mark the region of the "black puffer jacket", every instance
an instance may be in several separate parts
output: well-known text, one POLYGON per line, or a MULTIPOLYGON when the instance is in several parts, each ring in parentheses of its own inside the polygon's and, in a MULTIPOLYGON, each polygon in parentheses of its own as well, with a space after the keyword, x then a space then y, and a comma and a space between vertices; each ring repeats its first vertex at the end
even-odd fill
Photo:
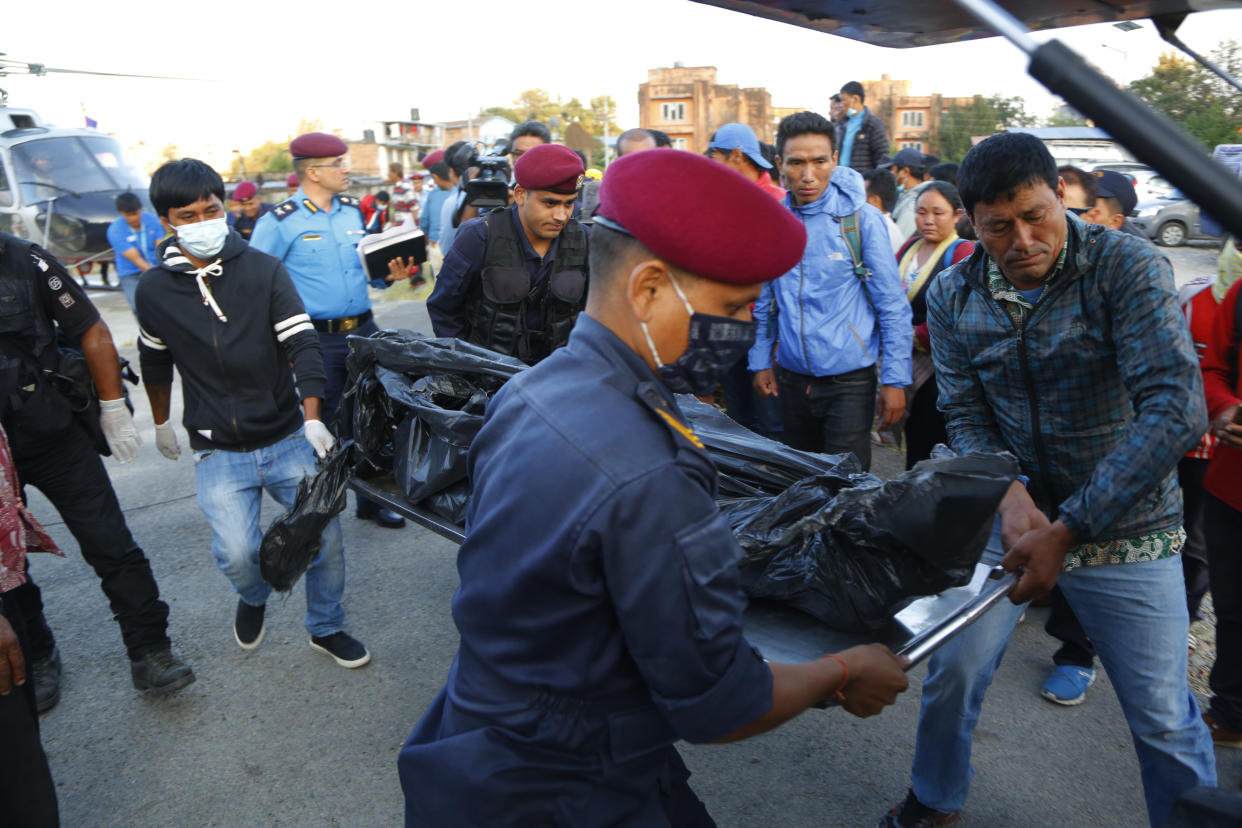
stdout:
MULTIPOLYGON (((887 133, 883 121, 864 106, 863 113, 863 120, 858 133, 855 137, 850 159, 841 158, 838 162, 861 172, 874 169, 890 161, 887 133)), ((835 137, 836 147, 839 152, 845 137, 845 132, 848 119, 844 119, 836 125, 835 137)))
POLYGON ((174 237, 159 245, 160 265, 143 273, 136 292, 135 305, 140 328, 139 347, 142 374, 146 385, 171 385, 174 364, 182 379, 184 406, 183 422, 194 450, 250 451, 270 445, 294 433, 303 423, 298 397, 323 397, 325 376, 319 340, 295 288, 281 261, 250 246, 232 230, 216 263, 199 272, 181 252, 174 237))

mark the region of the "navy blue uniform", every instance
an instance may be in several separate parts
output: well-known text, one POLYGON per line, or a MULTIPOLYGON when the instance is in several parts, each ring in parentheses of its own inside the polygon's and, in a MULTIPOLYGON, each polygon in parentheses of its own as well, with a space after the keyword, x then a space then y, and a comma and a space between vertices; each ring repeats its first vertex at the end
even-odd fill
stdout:
MULTIPOLYGON (((483 269, 488 236, 487 222, 501 220, 512 221, 523 250, 532 288, 545 289, 554 266, 560 240, 559 236, 551 242, 546 255, 541 257, 534 249, 521 225, 515 204, 502 211, 470 220, 459 228, 452 246, 446 253, 433 293, 428 299, 427 308, 436 336, 465 338, 468 331, 471 306, 481 292, 480 276, 483 269)), ((531 303, 526 316, 528 329, 544 330, 543 309, 536 303, 531 303)))
MULTIPOLYGON (((320 419, 331 424, 339 405, 347 377, 348 335, 368 336, 380 330, 370 318, 371 304, 367 290, 368 280, 356 251, 357 244, 365 234, 361 210, 355 197, 339 194, 334 197, 329 211, 317 207, 300 188, 295 195, 258 219, 250 240, 251 246, 282 260, 319 334, 326 380, 320 419), (356 326, 342 332, 325 331, 320 322, 360 316, 367 317, 356 326)), ((370 280, 372 286, 383 288, 388 286, 384 280, 370 280)))
POLYGON ((462 640, 447 683, 412 734, 399 759, 408 826, 593 825, 711 825, 711 819, 685 783, 688 774, 672 743, 713 741, 766 714, 772 703, 772 673, 742 636, 743 596, 737 566, 741 551, 715 505, 716 468, 680 413, 672 396, 643 360, 600 323, 582 314, 566 347, 509 381, 492 402, 468 458, 474 488, 458 562, 461 583, 452 610, 462 640))

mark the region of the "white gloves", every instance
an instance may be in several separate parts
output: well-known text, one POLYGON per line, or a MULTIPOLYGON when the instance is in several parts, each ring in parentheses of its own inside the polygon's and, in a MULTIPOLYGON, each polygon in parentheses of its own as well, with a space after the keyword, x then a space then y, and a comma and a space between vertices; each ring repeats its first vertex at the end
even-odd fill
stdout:
POLYGON ((310 444, 319 458, 324 459, 335 443, 335 439, 329 430, 319 419, 309 419, 304 422, 304 437, 310 444))
POLYGON ((123 398, 112 400, 101 400, 100 425, 111 452, 118 461, 124 463, 136 459, 138 447, 142 445, 142 441, 134 426, 132 416, 123 398))
POLYGON ((161 454, 168 459, 178 461, 181 451, 171 419, 162 424, 156 424, 155 428, 156 438, 156 445, 161 454))

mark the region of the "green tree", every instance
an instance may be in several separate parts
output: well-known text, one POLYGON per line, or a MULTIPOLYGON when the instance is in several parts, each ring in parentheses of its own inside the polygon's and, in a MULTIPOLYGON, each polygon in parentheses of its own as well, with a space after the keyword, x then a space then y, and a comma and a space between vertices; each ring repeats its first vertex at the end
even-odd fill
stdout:
POLYGON ((977 94, 967 106, 952 105, 942 114, 938 131, 926 136, 943 160, 959 163, 972 145, 972 138, 987 136, 1011 126, 1032 126, 1036 121, 1035 117, 1028 113, 1023 98, 996 95, 986 98, 977 94))
MULTIPOLYGON (((1172 53, 1163 53, 1150 74, 1131 83, 1129 90, 1154 109, 1168 116, 1208 148, 1217 144, 1242 142, 1242 97, 1222 79, 1193 60, 1181 58, 1172 53)), ((1237 41, 1229 40, 1218 45, 1209 55, 1212 60, 1234 76, 1242 75, 1242 50, 1237 41)))
POLYGON ((1045 125, 1049 127, 1082 127, 1090 125, 1089 121, 1079 113, 1071 108, 1067 107, 1059 107, 1047 121, 1045 125))
POLYGON ((613 136, 619 132, 615 119, 617 107, 612 98, 606 95, 591 98, 589 104, 584 104, 575 97, 565 101, 542 89, 531 89, 520 93, 510 106, 492 106, 480 110, 480 116, 499 116, 518 123, 529 120, 536 120, 555 126, 556 135, 562 135, 570 123, 578 123, 592 135, 602 137, 606 123, 613 136))

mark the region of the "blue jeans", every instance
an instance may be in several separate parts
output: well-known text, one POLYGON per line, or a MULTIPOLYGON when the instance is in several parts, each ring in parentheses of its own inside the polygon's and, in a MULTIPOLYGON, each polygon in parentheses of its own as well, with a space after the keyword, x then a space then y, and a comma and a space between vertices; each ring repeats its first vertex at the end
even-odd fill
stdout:
MULTIPOLYGON (((1149 818, 1153 827, 1163 824, 1178 796, 1190 787, 1217 785, 1212 741, 1187 682, 1187 635, 1189 622, 1179 556, 1156 561, 1080 568, 1061 573, 1058 584, 1096 647, 1101 663, 1109 675, 1131 731, 1139 761, 1149 818)), ((1004 602, 939 650, 931 659, 922 691, 922 706, 911 778, 915 796, 926 806, 949 812, 963 809, 974 772, 970 764, 972 734, 980 715, 983 699, 1025 606, 1004 602)), ((996 564, 1002 556, 998 520, 982 562, 996 564)))
POLYGON ((118 279, 119 285, 132 311, 134 310, 134 299, 137 286, 142 273, 133 273, 135 274, 118 275, 118 279))
MULTIPOLYGON (((300 479, 315 472, 315 455, 302 430, 268 447, 249 452, 217 450, 194 452, 198 504, 207 518, 212 530, 212 550, 218 566, 232 584, 241 600, 251 606, 264 606, 272 588, 261 578, 258 555, 261 541, 260 512, 263 491, 269 492, 285 509, 292 505, 300 479)), ((346 578, 340 522, 334 519, 323 533, 321 551, 305 575, 307 610, 305 625, 312 636, 323 637, 344 629, 344 612, 341 602, 346 578)))

